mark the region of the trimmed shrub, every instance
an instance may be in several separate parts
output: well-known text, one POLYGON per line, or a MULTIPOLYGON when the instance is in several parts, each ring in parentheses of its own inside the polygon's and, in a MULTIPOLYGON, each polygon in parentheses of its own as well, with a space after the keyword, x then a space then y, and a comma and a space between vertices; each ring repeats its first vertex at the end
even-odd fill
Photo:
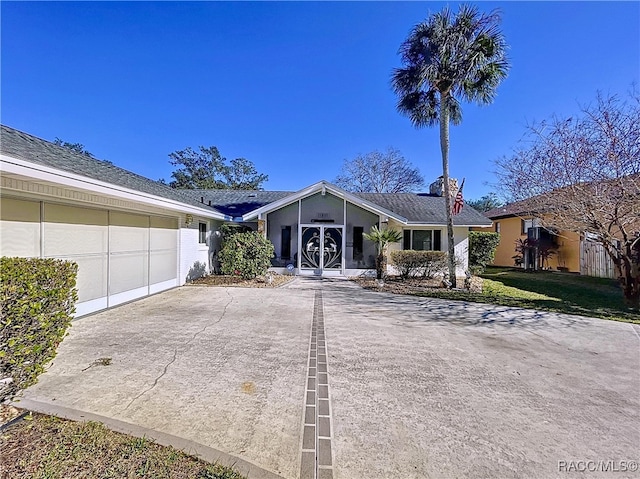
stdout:
POLYGON ((486 266, 494 261, 496 249, 500 241, 500 237, 499 233, 491 232, 483 232, 471 231, 469 234, 469 269, 474 274, 481 274, 484 270, 486 266))
POLYGON ((274 245, 260 234, 255 232, 246 232, 244 233, 236 233, 227 238, 218 256, 221 266, 221 270, 223 274, 242 276, 245 279, 252 279, 260 275, 264 275, 271 265, 271 259, 274 255, 274 245))
POLYGON ((427 251, 405 250, 403 251, 392 251, 391 256, 392 263, 398 270, 401 277, 406 279, 411 276, 420 276, 431 279, 438 274, 445 273, 448 267, 447 258, 447 253, 440 251, 427 251))
POLYGON ((231 238, 234 234, 250 232, 253 230, 247 226, 239 224, 229 224, 225 223, 220 226, 220 231, 224 240, 231 238))
POLYGON ((0 265, 0 379, 4 380, 0 385, 0 401, 13 398, 19 391, 35 383, 49 361, 55 357, 57 347, 66 334, 71 322, 77 298, 76 284, 77 264, 73 262, 55 259, 1 257, 0 265))

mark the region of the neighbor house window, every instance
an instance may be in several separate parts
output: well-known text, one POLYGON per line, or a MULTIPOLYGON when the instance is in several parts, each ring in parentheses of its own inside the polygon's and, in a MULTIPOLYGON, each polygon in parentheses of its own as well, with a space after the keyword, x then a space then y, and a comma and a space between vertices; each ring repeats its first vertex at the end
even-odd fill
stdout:
POLYGON ((409 249, 423 251, 428 251, 432 250, 439 251, 441 250, 441 230, 405 230, 403 236, 403 247, 406 251, 409 249))
POLYGON ((199 222, 199 243, 202 244, 206 244, 207 227, 207 223, 199 222))
POLYGON ((500 233, 501 229, 501 225, 500 222, 496 222, 495 225, 495 232, 500 233))

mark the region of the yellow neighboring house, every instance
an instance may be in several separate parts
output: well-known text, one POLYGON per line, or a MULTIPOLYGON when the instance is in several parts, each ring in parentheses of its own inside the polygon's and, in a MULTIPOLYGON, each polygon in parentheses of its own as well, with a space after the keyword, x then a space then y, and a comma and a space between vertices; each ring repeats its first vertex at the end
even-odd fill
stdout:
POLYGON ((477 231, 494 231, 500 233, 500 242, 497 248, 494 262, 494 266, 526 266, 533 269, 547 269, 601 276, 612 277, 613 271, 608 264, 610 262, 603 251, 597 251, 600 245, 591 241, 585 241, 578 233, 565 231, 557 231, 553 232, 541 226, 539 220, 527 213, 522 202, 516 202, 489 211, 483 214, 492 220, 493 224, 491 228, 472 228, 477 231), (552 254, 542 262, 536 255, 518 252, 516 248, 518 241, 524 241, 529 238, 534 239, 552 246, 552 254), (587 266, 600 259, 607 264, 603 272, 589 272, 587 266), (523 263, 517 263, 513 256, 521 256, 523 263), (587 257, 597 255, 599 259, 586 261, 587 257))

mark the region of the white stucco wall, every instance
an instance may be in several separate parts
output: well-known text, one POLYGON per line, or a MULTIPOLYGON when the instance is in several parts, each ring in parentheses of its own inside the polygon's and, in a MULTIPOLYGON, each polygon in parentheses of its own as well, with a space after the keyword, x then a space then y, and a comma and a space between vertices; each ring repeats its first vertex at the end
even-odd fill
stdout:
MULTIPOLYGON (((463 278, 468 267, 468 239, 469 227, 454 227, 454 249, 456 257, 458 261, 458 265, 456 269, 456 275, 463 278)), ((446 230, 443 239, 443 246, 446 250, 446 230)))
POLYGON ((179 265, 179 284, 183 285, 187 282, 198 277, 211 273, 212 268, 210 254, 213 250, 212 246, 211 235, 212 231, 218 230, 220 226, 220 222, 213 220, 195 216, 193 217, 193 221, 189 226, 185 222, 185 216, 183 215, 180 220, 179 241, 180 254, 179 265), (199 243, 199 222, 203 222, 207 224, 207 243, 199 243))

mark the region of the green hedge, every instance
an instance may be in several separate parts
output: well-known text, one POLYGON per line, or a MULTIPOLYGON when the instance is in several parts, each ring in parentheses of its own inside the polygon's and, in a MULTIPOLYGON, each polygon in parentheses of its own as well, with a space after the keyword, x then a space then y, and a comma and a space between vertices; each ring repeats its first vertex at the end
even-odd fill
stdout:
POLYGON ((396 267, 399 273, 402 278, 407 278, 411 276, 421 276, 425 278, 432 278, 438 274, 447 272, 447 253, 439 251, 426 251, 404 250, 402 251, 394 251, 390 254, 392 264, 396 267))
POLYGON ((260 234, 255 232, 244 232, 242 233, 236 233, 226 238, 218 257, 221 264, 221 270, 223 274, 236 275, 242 276, 245 279, 252 279, 257 276, 266 274, 267 270, 271 265, 271 260, 274 255, 274 245, 260 234))
POLYGON ((64 337, 71 322, 77 298, 76 283, 77 263, 57 259, 17 258, 1 257, 0 265, 0 379, 12 378, 12 382, 0 382, 0 401, 14 397, 19 391, 35 383, 49 361, 55 357, 57 347, 64 337))
POLYGON ((471 231, 469 234, 469 270, 475 274, 481 274, 487 265, 494 262, 496 249, 500 241, 500 237, 499 233, 491 232, 483 232, 471 231))

